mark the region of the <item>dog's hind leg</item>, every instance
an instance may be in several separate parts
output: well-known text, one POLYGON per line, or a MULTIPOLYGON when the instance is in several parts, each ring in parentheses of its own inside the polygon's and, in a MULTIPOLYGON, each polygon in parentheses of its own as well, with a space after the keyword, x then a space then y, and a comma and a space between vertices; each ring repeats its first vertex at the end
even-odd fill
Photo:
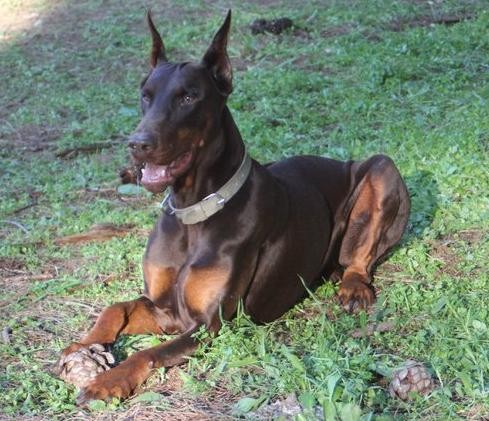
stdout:
POLYGON ((341 243, 339 258, 340 265, 345 269, 342 278, 338 294, 341 303, 345 309, 351 312, 361 308, 366 308, 374 302, 375 296, 371 285, 372 271, 376 264, 400 239, 406 225, 409 213, 409 198, 406 188, 398 171, 390 158, 382 155, 377 155, 358 165, 354 174, 357 179, 357 183, 344 209, 347 214, 347 224, 341 243))

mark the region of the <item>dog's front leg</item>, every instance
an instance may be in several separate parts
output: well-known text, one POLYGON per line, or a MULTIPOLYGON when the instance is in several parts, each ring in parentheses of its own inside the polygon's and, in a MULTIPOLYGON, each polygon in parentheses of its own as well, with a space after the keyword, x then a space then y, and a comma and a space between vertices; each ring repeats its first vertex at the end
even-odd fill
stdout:
POLYGON ((80 391, 77 400, 77 405, 84 405, 90 401, 98 399, 103 400, 113 397, 121 398, 125 398, 131 395, 137 387, 143 383, 149 376, 154 368, 173 366, 184 362, 187 356, 191 355, 197 346, 197 342, 192 335, 197 331, 199 325, 188 330, 184 333, 172 340, 155 347, 140 351, 132 355, 116 367, 99 375, 80 391))
MULTIPOLYGON (((82 405, 93 399, 106 399, 112 397, 126 398, 141 384, 148 378, 152 370, 156 368, 173 366, 182 362, 197 348, 197 342, 193 335, 202 325, 206 326, 208 330, 215 333, 220 329, 220 308, 225 318, 234 313, 236 308, 239 294, 230 294, 233 298, 226 298, 230 279, 230 270, 223 265, 201 267, 191 267, 182 283, 182 294, 185 301, 181 303, 182 311, 190 316, 193 321, 184 333, 172 340, 155 347, 134 354, 118 366, 97 376, 85 387, 81 391, 77 399, 77 403, 82 405)), ((235 279, 236 284, 245 286, 245 283, 235 279)))

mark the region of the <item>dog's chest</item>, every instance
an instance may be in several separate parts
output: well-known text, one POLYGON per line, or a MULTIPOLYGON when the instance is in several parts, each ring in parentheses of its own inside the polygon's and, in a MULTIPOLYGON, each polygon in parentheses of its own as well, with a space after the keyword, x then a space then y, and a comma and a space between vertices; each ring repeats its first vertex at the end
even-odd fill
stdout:
POLYGON ((166 309, 161 318, 164 330, 183 330, 193 323, 194 317, 205 313, 212 307, 218 304, 220 300, 225 294, 227 284, 230 277, 229 269, 220 264, 216 254, 217 248, 209 247, 210 241, 204 232, 185 234, 156 230, 150 238, 143 263, 143 268, 145 284, 145 294, 157 307, 166 309))

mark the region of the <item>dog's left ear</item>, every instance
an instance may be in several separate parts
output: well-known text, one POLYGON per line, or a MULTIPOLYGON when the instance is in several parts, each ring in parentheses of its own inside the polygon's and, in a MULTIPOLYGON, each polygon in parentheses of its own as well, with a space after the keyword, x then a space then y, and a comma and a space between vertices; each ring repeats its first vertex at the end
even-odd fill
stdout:
POLYGON ((202 62, 210 71, 221 93, 227 96, 232 92, 232 67, 227 52, 227 43, 231 20, 231 10, 229 10, 224 22, 216 34, 210 46, 204 56, 202 62))

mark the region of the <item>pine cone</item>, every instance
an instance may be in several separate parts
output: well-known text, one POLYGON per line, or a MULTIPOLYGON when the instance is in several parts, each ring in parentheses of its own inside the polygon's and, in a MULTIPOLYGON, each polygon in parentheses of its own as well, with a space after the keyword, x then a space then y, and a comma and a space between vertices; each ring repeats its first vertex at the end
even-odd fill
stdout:
POLYGON ((93 344, 86 348, 82 348, 66 356, 62 362, 61 372, 58 376, 65 381, 74 385, 79 388, 83 388, 96 376, 101 373, 110 369, 115 362, 115 359, 111 352, 106 351, 104 346, 100 344, 93 344))
POLYGON ((393 372, 393 377, 390 383, 389 388, 390 395, 394 398, 396 397, 408 401, 410 392, 416 392, 422 395, 427 394, 432 391, 435 386, 434 380, 423 364, 415 361, 409 360, 404 365, 404 366, 398 369, 393 372))

